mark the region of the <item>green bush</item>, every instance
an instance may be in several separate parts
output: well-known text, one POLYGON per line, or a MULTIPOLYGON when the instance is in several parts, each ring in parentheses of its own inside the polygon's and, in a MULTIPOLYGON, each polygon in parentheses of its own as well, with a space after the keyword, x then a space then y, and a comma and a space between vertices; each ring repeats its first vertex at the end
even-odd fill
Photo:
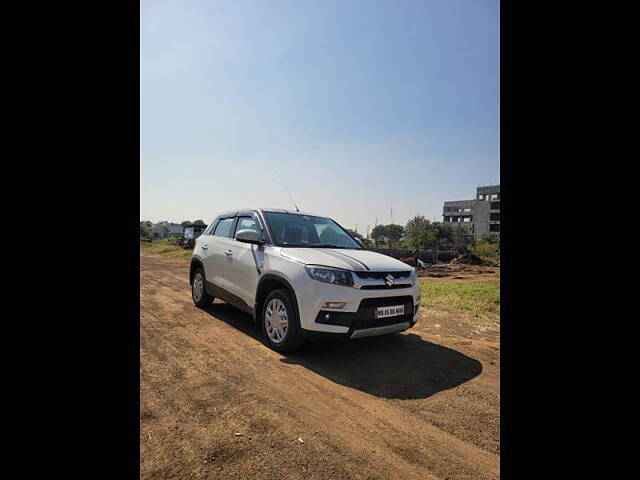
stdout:
POLYGON ((471 247, 470 252, 474 255, 484 259, 489 258, 494 258, 498 257, 498 249, 496 244, 488 242, 483 240, 479 240, 471 247))

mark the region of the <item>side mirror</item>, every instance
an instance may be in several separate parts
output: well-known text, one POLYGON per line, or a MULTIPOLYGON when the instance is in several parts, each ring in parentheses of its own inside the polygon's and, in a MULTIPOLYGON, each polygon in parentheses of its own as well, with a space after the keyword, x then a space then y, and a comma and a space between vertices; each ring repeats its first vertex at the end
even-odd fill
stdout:
POLYGON ((364 243, 357 237, 354 237, 354 238, 359 245, 364 249, 366 249, 366 247, 364 243))
POLYGON ((263 243, 260 237, 260 234, 254 230, 250 229, 245 229, 237 231, 235 235, 235 239, 240 242, 248 243, 253 244, 262 245, 263 243))

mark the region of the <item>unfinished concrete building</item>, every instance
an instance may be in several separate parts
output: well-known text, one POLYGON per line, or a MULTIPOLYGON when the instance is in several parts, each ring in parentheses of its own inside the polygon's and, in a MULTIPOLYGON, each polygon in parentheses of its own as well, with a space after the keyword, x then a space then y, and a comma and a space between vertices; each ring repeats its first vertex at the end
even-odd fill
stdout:
POLYGON ((470 200, 450 201, 444 202, 443 211, 443 221, 455 225, 460 225, 467 229, 468 233, 477 239, 486 234, 493 235, 500 233, 500 185, 484 186, 477 188, 475 199, 470 200))

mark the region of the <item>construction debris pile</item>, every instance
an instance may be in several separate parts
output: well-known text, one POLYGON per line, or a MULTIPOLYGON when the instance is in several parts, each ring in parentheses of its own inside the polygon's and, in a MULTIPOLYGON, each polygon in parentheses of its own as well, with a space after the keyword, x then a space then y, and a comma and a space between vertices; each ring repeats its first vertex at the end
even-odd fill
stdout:
POLYGON ((497 268, 492 266, 471 264, 463 263, 457 259, 455 259, 447 263, 437 263, 428 265, 425 269, 416 270, 419 277, 445 277, 464 278, 460 275, 468 274, 475 275, 492 274, 497 272, 497 268))
POLYGON ((486 266, 497 267, 498 265, 492 262, 477 256, 470 253, 465 254, 460 256, 452 260, 451 263, 471 265, 477 265, 486 266))
POLYGON ((414 258, 410 257, 405 257, 407 258, 401 258, 398 260, 409 265, 413 267, 416 267, 416 262, 414 258))

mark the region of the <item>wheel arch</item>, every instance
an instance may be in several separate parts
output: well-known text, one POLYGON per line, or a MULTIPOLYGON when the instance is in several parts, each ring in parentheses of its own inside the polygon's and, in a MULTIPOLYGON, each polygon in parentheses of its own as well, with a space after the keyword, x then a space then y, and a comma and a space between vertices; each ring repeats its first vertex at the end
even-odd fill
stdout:
POLYGON ((260 319, 265 299, 273 290, 284 289, 288 290, 293 300, 293 305, 298 322, 300 322, 299 309, 296 294, 291 284, 282 276, 274 274, 266 274, 261 277, 256 290, 254 310, 254 319, 259 328, 262 328, 260 319))
MULTIPOLYGON (((189 279, 189 283, 192 287, 193 283, 193 277, 195 272, 198 268, 202 268, 202 269, 204 273, 204 266, 201 261, 197 258, 192 258, 191 263, 190 261, 189 279)), ((205 275, 206 277, 206 273, 205 271, 205 275)))

